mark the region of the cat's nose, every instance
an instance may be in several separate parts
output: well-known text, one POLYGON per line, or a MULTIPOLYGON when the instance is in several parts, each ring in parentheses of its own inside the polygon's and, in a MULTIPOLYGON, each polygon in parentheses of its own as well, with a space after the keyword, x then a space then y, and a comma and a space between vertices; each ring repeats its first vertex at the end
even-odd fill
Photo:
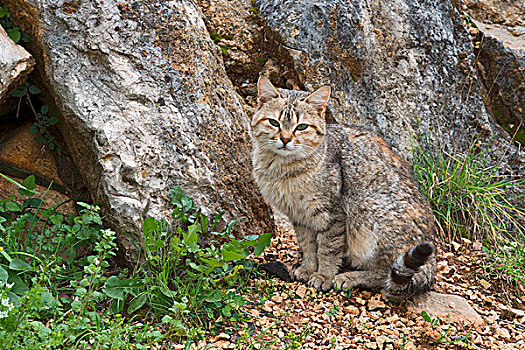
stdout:
POLYGON ((285 145, 291 141, 291 138, 281 137, 280 138, 280 139, 283 143, 285 145))

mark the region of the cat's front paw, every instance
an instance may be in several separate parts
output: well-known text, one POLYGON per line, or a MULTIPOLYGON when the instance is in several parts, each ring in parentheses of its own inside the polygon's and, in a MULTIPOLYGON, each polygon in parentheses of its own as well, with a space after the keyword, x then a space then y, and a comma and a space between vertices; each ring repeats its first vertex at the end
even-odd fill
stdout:
POLYGON ((347 290, 352 289, 358 286, 359 284, 358 275, 359 274, 351 272, 347 272, 349 273, 344 273, 336 275, 335 278, 335 287, 340 290, 347 290))
POLYGON ((327 275, 319 273, 314 273, 310 278, 308 282, 308 285, 317 289, 325 292, 328 291, 333 288, 334 284, 334 279, 332 275, 327 275))
POLYGON ((303 282, 307 282, 309 281, 311 276, 316 272, 317 268, 318 267, 314 264, 308 264, 304 263, 295 269, 294 268, 293 274, 294 280, 303 282))

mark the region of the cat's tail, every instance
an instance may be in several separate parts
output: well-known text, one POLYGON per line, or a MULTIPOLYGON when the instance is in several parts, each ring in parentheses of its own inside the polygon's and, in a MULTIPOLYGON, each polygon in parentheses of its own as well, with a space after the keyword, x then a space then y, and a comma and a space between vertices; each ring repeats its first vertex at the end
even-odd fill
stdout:
POLYGON ((399 256, 393 265, 384 287, 384 292, 387 297, 393 299, 404 299, 429 291, 434 281, 436 261, 436 250, 433 244, 425 241, 411 248, 406 252, 399 256))

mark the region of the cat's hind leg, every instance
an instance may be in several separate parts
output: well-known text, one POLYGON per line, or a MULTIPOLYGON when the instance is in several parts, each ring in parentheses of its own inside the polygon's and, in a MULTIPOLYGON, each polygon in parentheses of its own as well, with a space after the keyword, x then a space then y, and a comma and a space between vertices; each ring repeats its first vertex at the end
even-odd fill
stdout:
POLYGON ((380 272, 369 270, 360 270, 356 271, 351 271, 342 273, 335 276, 335 288, 342 290, 346 290, 358 287, 367 288, 372 288, 383 287, 383 286, 388 275, 384 272, 380 272))

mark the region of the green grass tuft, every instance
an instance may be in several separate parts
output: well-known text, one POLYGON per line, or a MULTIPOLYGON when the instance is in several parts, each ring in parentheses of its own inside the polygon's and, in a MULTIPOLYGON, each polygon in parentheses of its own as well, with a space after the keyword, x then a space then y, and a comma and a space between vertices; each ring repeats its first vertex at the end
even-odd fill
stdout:
POLYGON ((420 184, 422 190, 430 201, 442 238, 452 241, 462 237, 482 241, 493 262, 492 267, 522 281, 525 275, 525 252, 522 248, 525 238, 525 208, 514 203, 523 203, 523 196, 515 194, 525 190, 525 179, 501 175, 498 168, 487 153, 488 145, 481 147, 477 139, 473 139, 466 151, 450 154, 431 144, 429 136, 420 135, 420 142, 412 145, 412 163, 415 175, 420 184))

